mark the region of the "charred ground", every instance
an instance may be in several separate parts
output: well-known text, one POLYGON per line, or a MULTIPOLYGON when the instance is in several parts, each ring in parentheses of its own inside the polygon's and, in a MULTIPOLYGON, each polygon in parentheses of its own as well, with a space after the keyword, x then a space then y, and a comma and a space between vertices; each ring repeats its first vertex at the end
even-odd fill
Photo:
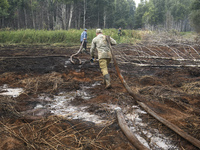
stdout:
MULTIPOLYGON (((124 150, 135 149, 129 142, 118 126, 115 113, 105 108, 106 103, 120 106, 125 114, 133 111, 131 106, 136 105, 135 101, 127 92, 121 83, 116 73, 113 63, 109 64, 109 71, 111 75, 112 88, 106 91, 103 85, 94 86, 86 91, 94 96, 87 101, 78 95, 71 103, 71 105, 78 106, 88 106, 87 111, 91 113, 99 116, 103 119, 108 120, 107 125, 100 126, 90 122, 79 120, 70 120, 60 116, 54 116, 46 109, 33 110, 39 112, 32 112, 32 109, 38 104, 45 105, 51 101, 38 99, 38 95, 45 93, 50 97, 63 91, 67 92, 79 90, 83 84, 89 86, 97 82, 100 83, 102 79, 98 63, 91 64, 89 54, 78 54, 78 58, 82 60, 82 64, 72 64, 69 59, 71 55, 77 52, 80 47, 54 47, 50 45, 42 46, 11 46, 0 46, 0 53, 1 57, 0 64, 0 86, 9 85, 9 87, 19 87, 24 89, 24 93, 15 98, 7 96, 0 96, 1 105, 0 110, 1 117, 0 122, 0 129, 1 133, 0 144, 1 149, 77 149, 107 149, 124 150)), ((194 137, 200 140, 200 77, 199 58, 200 46, 197 44, 177 44, 161 45, 157 44, 153 46, 145 43, 136 45, 120 44, 113 48, 122 73, 129 86, 137 93, 145 99, 145 104, 162 117, 166 119, 194 137)), ((145 114, 140 116, 148 125, 149 132, 153 133, 152 128, 157 129, 167 137, 171 137, 171 142, 180 149, 198 149, 166 127, 149 115, 145 114)), ((146 135, 142 133, 143 138, 150 142, 146 135)), ((151 149, 157 149, 156 146, 151 146, 151 149)), ((140 127, 141 132, 144 127, 140 127)), ((77 58, 73 59, 77 62, 77 58)))

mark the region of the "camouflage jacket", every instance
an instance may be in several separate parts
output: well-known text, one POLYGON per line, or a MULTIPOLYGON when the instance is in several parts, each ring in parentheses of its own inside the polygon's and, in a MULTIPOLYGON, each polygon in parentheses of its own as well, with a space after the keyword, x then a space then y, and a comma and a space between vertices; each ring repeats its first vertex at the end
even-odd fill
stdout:
MULTIPOLYGON (((105 58, 112 58, 111 52, 109 46, 108 42, 106 40, 106 36, 102 34, 98 34, 92 41, 90 52, 91 57, 94 57, 95 53, 95 49, 97 49, 98 55, 98 59, 105 58)), ((112 38, 110 38, 111 44, 113 45, 117 44, 116 41, 112 38)))

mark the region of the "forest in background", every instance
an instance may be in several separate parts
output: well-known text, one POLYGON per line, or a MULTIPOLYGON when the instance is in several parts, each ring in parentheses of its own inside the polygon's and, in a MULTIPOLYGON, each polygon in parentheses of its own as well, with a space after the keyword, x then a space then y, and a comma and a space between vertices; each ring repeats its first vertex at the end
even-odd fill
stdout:
POLYGON ((136 9, 135 0, 1 0, 0 5, 0 28, 17 29, 35 29, 56 30, 60 29, 67 30, 73 28, 73 29, 88 28, 117 28, 121 27, 124 29, 137 29, 160 30, 172 30, 174 29, 181 32, 190 31, 194 29, 198 31, 200 20, 200 12, 199 14, 200 6, 200 0, 141 0, 141 2, 136 9))

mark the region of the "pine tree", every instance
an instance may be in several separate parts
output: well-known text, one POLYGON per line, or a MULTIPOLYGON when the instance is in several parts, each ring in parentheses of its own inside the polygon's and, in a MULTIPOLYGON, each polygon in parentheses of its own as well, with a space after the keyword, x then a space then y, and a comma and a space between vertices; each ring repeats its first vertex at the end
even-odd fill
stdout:
POLYGON ((191 10, 190 19, 193 27, 196 32, 200 33, 200 0, 196 0, 192 3, 191 10))

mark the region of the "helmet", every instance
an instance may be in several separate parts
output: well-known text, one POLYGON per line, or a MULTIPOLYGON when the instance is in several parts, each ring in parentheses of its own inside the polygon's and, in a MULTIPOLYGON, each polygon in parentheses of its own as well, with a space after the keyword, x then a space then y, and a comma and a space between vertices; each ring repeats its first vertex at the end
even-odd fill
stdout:
POLYGON ((102 31, 99 27, 97 30, 96 28, 96 33, 102 33, 102 31))

